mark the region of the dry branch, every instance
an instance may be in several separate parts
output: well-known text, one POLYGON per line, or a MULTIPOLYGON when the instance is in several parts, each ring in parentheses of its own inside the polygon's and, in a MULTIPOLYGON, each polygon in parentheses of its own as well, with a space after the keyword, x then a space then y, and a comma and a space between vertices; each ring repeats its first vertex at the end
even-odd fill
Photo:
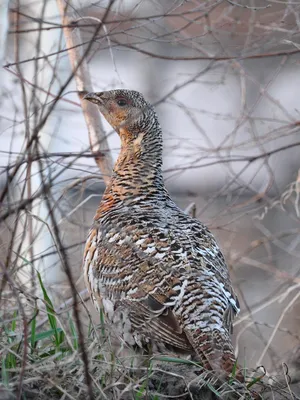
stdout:
POLYGON ((86 60, 82 60, 83 55, 83 51, 80 45, 82 42, 79 28, 69 26, 72 26, 72 21, 67 17, 66 12, 68 3, 65 4, 63 0, 57 0, 57 3, 61 17, 66 44, 68 49, 68 53, 72 69, 76 71, 75 76, 76 86, 78 91, 81 104, 88 131, 91 150, 95 157, 95 161, 102 173, 104 182, 107 184, 110 178, 111 172, 113 167, 113 163, 106 136, 101 122, 100 115, 96 107, 91 103, 82 100, 81 93, 93 92, 93 89, 88 65, 86 60), (79 67, 77 67, 80 59, 82 61, 79 67))

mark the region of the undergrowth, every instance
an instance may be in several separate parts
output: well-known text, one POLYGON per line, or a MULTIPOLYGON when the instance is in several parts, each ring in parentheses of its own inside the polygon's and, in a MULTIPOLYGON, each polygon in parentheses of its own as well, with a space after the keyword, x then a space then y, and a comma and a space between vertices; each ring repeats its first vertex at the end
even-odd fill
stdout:
MULTIPOLYGON (((71 310, 58 314, 39 274, 37 274, 40 287, 41 297, 33 307, 26 305, 26 297, 22 302, 27 315, 23 316, 17 303, 12 309, 1 307, 0 322, 0 348, 1 372, 0 399, 32 399, 36 400, 51 399, 87 399, 87 394, 76 326, 71 310), (44 320, 40 317, 47 315, 44 320)), ((263 374, 258 374, 247 380, 247 389, 236 382, 234 370, 228 383, 217 385, 208 371, 202 372, 200 366, 190 361, 166 356, 152 358, 139 356, 139 362, 136 355, 125 353, 116 353, 104 324, 103 314, 100 314, 99 325, 95 328, 91 321, 87 327, 85 337, 88 351, 90 371, 95 399, 107 399, 158 400, 162 398, 195 399, 251 399, 254 395, 253 389, 261 394, 256 398, 269 399, 271 394, 279 392, 282 399, 296 399, 287 385, 270 386, 263 383, 263 374)), ((7 293, 2 296, 2 301, 9 305, 7 293)))

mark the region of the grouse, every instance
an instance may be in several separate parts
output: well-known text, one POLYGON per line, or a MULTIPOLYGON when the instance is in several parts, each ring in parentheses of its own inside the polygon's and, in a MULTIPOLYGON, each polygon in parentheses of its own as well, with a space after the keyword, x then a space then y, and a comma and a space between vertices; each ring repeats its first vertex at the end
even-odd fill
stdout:
POLYGON ((121 150, 113 170, 112 176, 95 215, 93 224, 89 232, 84 253, 84 274, 87 287, 97 308, 102 309, 108 321, 112 323, 119 337, 128 344, 161 352, 190 355, 206 369, 213 370, 229 376, 237 365, 231 340, 232 322, 239 309, 238 299, 232 287, 228 270, 222 253, 213 235, 204 224, 186 214, 174 203, 165 187, 162 172, 162 132, 154 107, 137 91, 120 89, 86 94, 84 98, 97 105, 102 114, 119 135, 121 142, 121 150))

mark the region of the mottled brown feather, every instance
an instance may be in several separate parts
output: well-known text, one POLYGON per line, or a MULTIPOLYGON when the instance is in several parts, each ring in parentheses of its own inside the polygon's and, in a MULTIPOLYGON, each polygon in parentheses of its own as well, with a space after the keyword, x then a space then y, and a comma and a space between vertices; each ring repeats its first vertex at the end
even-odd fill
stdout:
POLYGON ((168 352, 170 347, 177 353, 185 352, 195 358, 206 368, 218 370, 220 375, 229 375, 235 366, 236 361, 230 336, 233 318, 239 310, 238 300, 232 287, 225 260, 214 238, 205 225, 187 215, 174 204, 164 185, 162 171, 162 133, 154 108, 136 91, 116 90, 86 95, 87 99, 97 104, 101 112, 121 137, 121 152, 115 165, 113 175, 95 215, 94 223, 88 237, 84 254, 84 270, 87 286, 96 305, 102 308, 118 335, 129 344, 136 344, 141 348, 150 344, 156 346, 159 351, 168 352))

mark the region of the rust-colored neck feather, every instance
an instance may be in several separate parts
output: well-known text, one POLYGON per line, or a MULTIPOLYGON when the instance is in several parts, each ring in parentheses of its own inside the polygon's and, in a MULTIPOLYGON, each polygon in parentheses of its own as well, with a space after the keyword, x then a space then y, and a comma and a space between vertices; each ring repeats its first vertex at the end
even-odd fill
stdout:
POLYGON ((120 129, 119 133, 121 140, 121 150, 118 158, 115 164, 111 180, 106 189, 95 218, 99 218, 104 214, 119 203, 135 204, 146 199, 161 200, 166 196, 162 173, 162 132, 155 113, 143 125, 140 129, 129 130, 124 128, 120 129))

